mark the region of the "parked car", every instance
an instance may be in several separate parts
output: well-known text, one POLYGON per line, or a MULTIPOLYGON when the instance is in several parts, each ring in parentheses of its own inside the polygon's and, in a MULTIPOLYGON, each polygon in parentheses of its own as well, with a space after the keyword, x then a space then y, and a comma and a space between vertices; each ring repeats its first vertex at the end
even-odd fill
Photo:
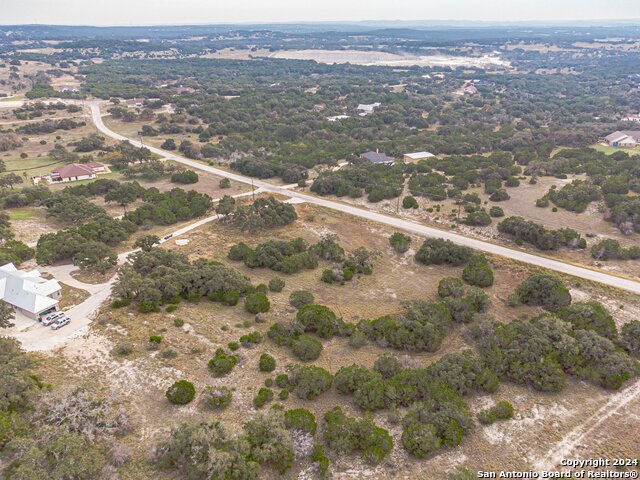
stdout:
POLYGON ((40 321, 42 321, 43 326, 48 326, 55 322, 55 321, 64 317, 65 317, 65 313, 60 311, 50 314, 40 321))
POLYGON ((167 240, 173 237, 173 234, 169 234, 165 236, 164 235, 163 240, 167 240))
POLYGON ((52 323, 51 326, 52 330, 56 330, 70 323, 70 321, 69 317, 64 316, 63 318, 60 318, 52 323))

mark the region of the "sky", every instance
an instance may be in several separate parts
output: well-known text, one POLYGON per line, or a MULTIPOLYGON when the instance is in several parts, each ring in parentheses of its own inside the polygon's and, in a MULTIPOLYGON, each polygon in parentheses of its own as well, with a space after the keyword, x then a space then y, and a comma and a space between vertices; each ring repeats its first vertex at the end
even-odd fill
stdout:
POLYGON ((310 21, 414 20, 464 20, 487 21, 548 21, 640 19, 640 0, 317 0, 313 1, 305 0, 0 0, 0 24, 8 25, 15 24, 112 25, 206 24, 233 23, 266 23, 310 21))

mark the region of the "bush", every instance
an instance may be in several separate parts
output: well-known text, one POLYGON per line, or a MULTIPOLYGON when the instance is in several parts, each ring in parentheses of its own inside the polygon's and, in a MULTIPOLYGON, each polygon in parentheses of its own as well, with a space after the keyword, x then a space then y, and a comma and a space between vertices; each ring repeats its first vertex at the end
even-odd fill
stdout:
POLYGON ((270 280, 268 286, 270 291, 275 292, 280 292, 284 289, 285 285, 285 281, 282 279, 277 277, 270 280))
POLYGON ((604 261, 613 259, 616 260, 626 260, 630 259, 634 260, 640 258, 640 247, 634 246, 627 248, 622 247, 618 241, 613 239, 606 239, 592 246, 591 253, 592 258, 604 261))
POLYGON ((238 303, 240 296, 238 292, 234 290, 230 290, 230 291, 225 292, 222 297, 222 304, 226 306, 234 306, 238 303))
POLYGON ((519 302, 528 305, 538 305, 549 311, 554 311, 571 303, 571 296, 567 287, 563 284, 561 280, 554 276, 546 274, 537 274, 529 277, 517 287, 515 293, 519 302))
POLYGON ((374 364, 374 370, 380 373, 384 379, 391 378, 402 370, 402 366, 396 357, 390 354, 385 354, 377 358, 374 364))
POLYGON ((298 309, 305 305, 314 304, 314 297, 312 293, 307 291, 299 290, 300 291, 295 291, 290 294, 289 300, 289 304, 298 309))
POLYGON ((119 356, 126 356, 130 355, 134 352, 134 348, 132 344, 128 342, 122 342, 118 344, 117 344, 115 348, 114 349, 114 353, 119 356))
POLYGON ((270 308, 270 303, 267 297, 263 292, 259 292, 249 294, 246 298, 244 306, 246 311, 250 313, 255 314, 263 312, 268 312, 270 308))
POLYGON ((222 386, 219 387, 207 386, 202 395, 202 400, 205 406, 214 409, 224 409, 232 402, 232 392, 229 388, 222 386))
POLYGON ((494 218, 503 217, 505 214, 502 208, 498 206, 492 206, 489 211, 489 215, 494 218))
POLYGON ((159 344, 162 342, 163 338, 162 336, 157 335, 153 335, 149 337, 149 343, 152 343, 159 344))
POLYGON ((208 365, 209 368, 216 377, 220 377, 225 375, 229 373, 238 362, 238 357, 234 355, 228 355, 220 348, 215 351, 214 357, 209 360, 208 365))
POLYGON ((259 370, 263 372, 272 372, 276 367, 276 362, 274 358, 270 355, 265 353, 260 356, 259 363, 259 370))
POLYGON ((188 403, 192 401, 195 395, 195 388, 193 384, 185 380, 181 380, 176 382, 167 390, 165 395, 170 402, 174 404, 183 405, 188 403))
POLYGON ((290 381, 289 383, 289 378, 287 374, 278 374, 275 378, 275 384, 280 388, 285 389, 289 387, 290 381))
POLYGON ((636 356, 640 356, 640 321, 634 320, 624 325, 621 330, 620 341, 621 344, 624 349, 631 354, 636 356))
POLYGON ((510 199, 510 197, 505 189, 499 189, 495 191, 490 195, 489 200, 496 202, 505 201, 510 199))
POLYGON ((240 344, 237 342, 229 342, 227 346, 228 346, 229 350, 234 351, 236 351, 240 349, 240 344))
POLYGON ((278 397, 279 399, 284 401, 284 400, 288 399, 289 395, 289 391, 286 389, 282 389, 279 393, 278 397))
POLYGON ((411 454, 419 458, 427 458, 433 455, 442 447, 442 443, 435 426, 431 424, 419 423, 414 423, 409 425, 404 429, 401 437, 401 441, 404 449, 411 454))
POLYGON ((180 318, 176 318, 173 323, 175 327, 180 328, 183 326, 184 326, 184 320, 180 318))
POLYGON ((259 388, 258 394, 254 397, 253 402, 255 408, 262 408, 266 403, 274 399, 274 394, 272 390, 265 387, 259 388))
POLYGON ((335 407, 324 415, 323 424, 324 436, 328 446, 339 453, 348 453, 354 451, 360 451, 364 459, 373 464, 378 464, 393 450, 393 441, 389 433, 386 429, 379 427, 369 418, 359 420, 345 415, 340 407, 335 407))
POLYGON ((312 365, 307 366, 295 366, 292 379, 295 386, 296 395, 303 400, 313 400, 323 393, 329 390, 331 386, 333 378, 331 374, 326 369, 312 365))
POLYGON ((490 225, 492 221, 490 215, 483 210, 479 210, 468 214, 461 222, 465 224, 471 226, 485 226, 490 225))
POLYGON ((514 410, 513 406, 510 402, 506 401, 500 401, 494 406, 490 408, 483 410, 478 414, 478 421, 484 425, 488 425, 493 423, 499 420, 505 420, 513 418, 514 410))
POLYGON ((219 183, 219 187, 223 189, 226 189, 231 187, 231 182, 229 178, 222 178, 219 183))
POLYGON ((167 313, 171 313, 177 310, 178 306, 176 305, 168 305, 165 310, 167 313))
POLYGON ((405 253, 409 248, 412 240, 410 236, 404 234, 399 232, 395 232, 390 236, 389 241, 391 246, 399 253, 405 253))
POLYGON ((182 171, 179 171, 172 174, 171 178, 171 182, 175 183, 188 184, 194 184, 198 182, 199 178, 198 174, 191 170, 186 170, 182 171))
POLYGON ((255 331, 248 334, 244 335, 240 337, 240 343, 246 348, 251 348, 258 344, 262 343, 263 339, 262 335, 259 331, 255 331))
POLYGON ((407 196, 403 198, 402 205, 404 209, 417 209, 419 206, 417 200, 412 196, 407 196))
POLYGON ((449 240, 441 239, 427 239, 418 251, 415 257, 417 261, 426 265, 436 264, 437 265, 443 264, 455 266, 460 266, 465 264, 472 258, 473 252, 469 247, 461 246, 457 245, 449 240))
POLYGON ((298 408, 285 411, 284 420, 286 428, 290 430, 297 430, 306 434, 315 435, 317 427, 315 416, 309 410, 302 408, 298 408))
POLYGON ((339 369, 335 376, 335 382, 336 388, 340 393, 347 394, 353 394, 363 385, 368 382, 375 379, 380 378, 380 374, 369 370, 357 364, 352 364, 351 366, 343 367, 339 369))
POLYGON ((555 313, 559 318, 572 324, 577 329, 592 330, 604 337, 613 340, 617 337, 617 330, 614 319, 612 317, 603 305, 596 301, 588 301, 575 303, 558 309, 555 313))
POLYGON ((306 361, 312 361, 317 359, 320 355, 323 349, 322 343, 313 337, 306 335, 302 335, 293 341, 292 347, 292 351, 295 356, 301 360, 306 361))
POLYGON ((326 306, 318 305, 305 305, 298 310, 296 317, 296 321, 303 326, 306 332, 313 332, 323 338, 330 338, 337 334, 342 324, 333 311, 326 306))
POLYGON ((485 257, 480 257, 470 262, 463 270, 462 277, 468 284, 483 288, 485 288, 493 285, 494 279, 493 271, 490 266, 484 258, 485 257))

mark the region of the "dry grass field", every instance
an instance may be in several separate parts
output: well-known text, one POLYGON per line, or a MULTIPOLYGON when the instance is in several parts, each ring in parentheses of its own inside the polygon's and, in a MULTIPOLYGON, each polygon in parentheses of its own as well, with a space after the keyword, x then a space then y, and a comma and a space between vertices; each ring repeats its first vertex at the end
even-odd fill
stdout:
MULTIPOLYGON (((317 303, 327 305, 349 322, 400 312, 402 300, 435 298, 438 281, 445 276, 459 276, 460 268, 417 265, 412 256, 422 239, 414 238, 411 250, 402 256, 394 252, 387 242, 392 230, 335 212, 303 204, 296 206, 300 219, 288 227, 250 237, 230 227, 211 223, 163 246, 184 253, 193 259, 201 257, 222 261, 249 276, 254 284, 265 283, 277 274, 265 269, 250 269, 225 257, 230 246, 242 240, 252 246, 269 238, 288 239, 300 236, 313 243, 326 233, 336 233, 347 252, 361 246, 382 252, 371 276, 361 276, 343 286, 326 285, 319 280, 323 266, 292 275, 280 275, 287 283, 282 293, 269 293, 272 306, 264 323, 257 323, 241 306, 227 307, 204 300, 198 303, 183 301, 174 313, 141 314, 130 308, 114 310, 104 306, 88 336, 76 340, 40 364, 40 374, 52 385, 89 383, 114 394, 125 403, 133 422, 131 432, 120 441, 131 451, 132 459, 120 472, 123 479, 174 478, 147 469, 140 460, 150 457, 153 445, 165 438, 171 428, 183 422, 220 421, 232 431, 255 412, 251 399, 266 379, 284 371, 287 364, 297 362, 288 349, 275 346, 268 338, 254 349, 239 349, 240 362, 227 377, 213 378, 205 365, 217 347, 223 347, 254 329, 265 333, 273 322, 292 319, 295 314, 288 309, 288 296, 293 290, 306 289, 313 293, 317 303), (207 385, 224 385, 235 389, 232 405, 222 412, 206 411, 199 403, 199 393, 207 385), (165 388, 181 377, 195 383, 198 397, 190 404, 179 408, 164 399, 165 388), (276 371, 268 374, 257 371, 258 357, 267 351, 277 359, 276 371), (146 350, 149 335, 163 335, 160 351, 146 350), (114 354, 114 347, 123 343, 133 346, 133 353, 125 357, 114 354), (176 317, 185 321, 182 327, 173 326, 176 317)), ((640 438, 623 427, 627 417, 636 414, 640 405, 639 382, 613 394, 586 383, 572 380, 561 394, 544 394, 505 382, 495 395, 478 395, 469 399, 474 413, 502 399, 509 399, 516 408, 515 419, 486 427, 478 426, 460 447, 427 460, 411 459, 400 446, 401 426, 389 422, 387 411, 376 412, 374 420, 391 431, 396 446, 387 460, 374 468, 355 457, 331 455, 334 478, 426 479, 443 480, 459 466, 475 469, 526 469, 541 463, 550 468, 558 451, 572 458, 588 454, 613 458, 629 456, 640 451, 640 438)), ((492 258, 496 279, 495 285, 487 291, 492 301, 491 313, 503 322, 536 314, 538 309, 527 307, 506 307, 505 298, 530 272, 529 267, 492 258)), ((334 372, 341 367, 356 363, 371 367, 377 356, 390 350, 369 344, 355 350, 343 337, 323 342, 324 349, 316 364, 334 372)), ((605 302, 620 325, 639 316, 640 298, 599 287, 566 279, 576 299, 592 298, 605 302)), ((397 354, 407 366, 426 366, 445 354, 473 347, 466 342, 465 328, 458 326, 448 335, 438 353, 397 354)), ((312 410, 318 418, 333 405, 342 405, 349 414, 361 415, 348 398, 332 390, 313 401, 301 401, 293 394, 283 404, 288 408, 303 406, 312 410)), ((264 478, 308 478, 308 463, 280 477, 275 471, 264 470, 264 478)))

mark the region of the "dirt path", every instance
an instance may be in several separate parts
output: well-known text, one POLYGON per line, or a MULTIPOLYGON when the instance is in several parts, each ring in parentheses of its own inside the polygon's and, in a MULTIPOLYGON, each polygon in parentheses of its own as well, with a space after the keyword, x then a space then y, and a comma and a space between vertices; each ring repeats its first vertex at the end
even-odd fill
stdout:
POLYGON ((583 422, 567 434, 557 443, 541 458, 533 462, 534 469, 541 471, 554 468, 559 464, 562 459, 570 458, 573 450, 598 429, 603 427, 603 423, 613 416, 617 414, 625 407, 635 400, 640 398, 640 379, 622 390, 612 395, 607 402, 583 422))

